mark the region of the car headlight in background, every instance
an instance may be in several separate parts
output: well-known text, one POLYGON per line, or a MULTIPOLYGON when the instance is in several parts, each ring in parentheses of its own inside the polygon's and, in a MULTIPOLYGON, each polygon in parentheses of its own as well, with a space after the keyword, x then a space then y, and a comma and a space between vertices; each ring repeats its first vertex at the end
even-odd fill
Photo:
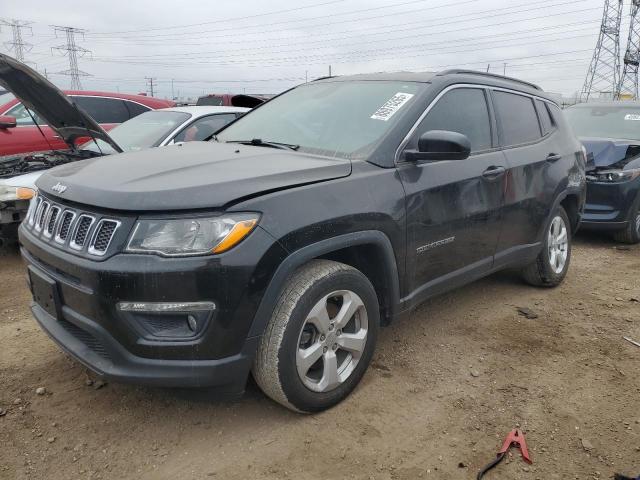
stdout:
POLYGON ((587 180, 593 182, 618 183, 629 181, 634 179, 640 176, 640 169, 630 169, 628 170, 602 170, 589 172, 586 176, 587 180))
POLYGON ((129 240, 126 251, 140 253, 155 253, 166 256, 185 256, 222 253, 232 248, 248 236, 257 224, 260 215, 253 213, 240 213, 211 217, 176 219, 151 219, 138 221, 129 240))
POLYGON ((34 190, 30 188, 24 187, 4 186, 0 186, 0 202, 12 201, 23 200, 29 200, 33 198, 35 194, 34 190))

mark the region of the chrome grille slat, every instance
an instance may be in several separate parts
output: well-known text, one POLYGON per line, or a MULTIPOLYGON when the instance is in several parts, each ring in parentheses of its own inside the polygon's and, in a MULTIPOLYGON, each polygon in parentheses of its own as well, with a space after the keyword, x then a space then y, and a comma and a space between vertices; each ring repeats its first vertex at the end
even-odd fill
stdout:
POLYGON ((74 228, 72 236, 69 245, 73 249, 78 250, 82 250, 85 245, 91 229, 95 220, 95 217, 85 214, 80 214, 74 228))
POLYGON ((57 206, 53 204, 49 210, 45 224, 46 226, 44 229, 44 234, 47 238, 51 238, 54 232, 57 220, 61 209, 57 206))
POLYGON ((43 201, 39 209, 38 214, 36 218, 36 222, 35 227, 36 231, 41 232, 43 228, 47 214, 50 204, 48 201, 43 201))
POLYGON ((61 220, 59 223, 57 231, 55 237, 55 242, 64 244, 66 241, 76 216, 76 213, 70 210, 65 210, 62 215, 61 220))
POLYGON ((88 249, 89 254, 101 256, 105 254, 117 229, 120 225, 120 222, 112 219, 101 219, 96 228, 88 249))

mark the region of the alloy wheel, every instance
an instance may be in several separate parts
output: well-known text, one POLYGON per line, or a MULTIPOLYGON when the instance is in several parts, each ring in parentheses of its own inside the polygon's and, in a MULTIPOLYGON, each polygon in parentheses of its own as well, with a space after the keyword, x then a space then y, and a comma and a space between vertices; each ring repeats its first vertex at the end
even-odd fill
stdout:
POLYGON ((348 290, 340 290, 328 294, 318 301, 313 307, 306 318, 300 333, 296 358, 297 372, 304 385, 311 390, 317 392, 327 392, 335 389, 350 377, 364 352, 367 341, 368 319, 364 301, 355 293, 348 290))
POLYGON ((552 221, 549 229, 548 238, 548 243, 549 263, 554 273, 559 274, 563 271, 568 257, 568 231, 564 219, 560 216, 556 216, 552 221))

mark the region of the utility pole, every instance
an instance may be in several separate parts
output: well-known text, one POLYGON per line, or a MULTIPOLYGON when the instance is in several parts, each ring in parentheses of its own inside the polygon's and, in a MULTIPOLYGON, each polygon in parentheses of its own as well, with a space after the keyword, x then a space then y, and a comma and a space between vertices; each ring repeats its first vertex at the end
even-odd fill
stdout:
POLYGON ((597 93, 609 92, 614 97, 619 86, 620 66, 620 28, 623 5, 623 0, 605 0, 600 33, 581 93, 581 101, 588 101, 591 96, 597 93))
POLYGON ((156 80, 156 78, 152 77, 145 77, 145 78, 147 82, 148 89, 150 92, 150 96, 153 97, 154 97, 154 80, 156 80))
POLYGON ((505 63, 507 62, 503 63, 503 76, 506 76, 506 69, 507 63, 505 63))
POLYGON ((623 71, 618 87, 615 98, 619 100, 638 100, 638 73, 640 62, 640 0, 632 0, 631 5, 629 32, 626 51, 623 60, 624 64, 623 71))
POLYGON ((329 66, 329 77, 333 76, 332 75, 332 68, 330 64, 329 66))
POLYGON ((174 79, 171 79, 171 96, 172 100, 175 100, 176 98, 174 94, 174 79))
POLYGON ((51 25, 57 37, 58 33, 63 34, 67 43, 56 47, 52 47, 52 51, 57 50, 61 52, 69 58, 69 69, 58 73, 63 75, 67 75, 71 77, 71 90, 82 90, 80 76, 90 76, 86 72, 79 70, 77 57, 92 53, 88 50, 75 44, 75 35, 80 34, 84 37, 85 30, 72 27, 51 25))
POLYGON ((8 49, 13 51, 15 58, 19 61, 24 63, 24 53, 30 51, 33 47, 31 44, 24 42, 22 34, 22 29, 28 29, 32 33, 32 28, 29 26, 32 22, 14 19, 12 20, 0 20, 0 25, 2 25, 10 27, 12 32, 12 41, 4 42, 8 49))

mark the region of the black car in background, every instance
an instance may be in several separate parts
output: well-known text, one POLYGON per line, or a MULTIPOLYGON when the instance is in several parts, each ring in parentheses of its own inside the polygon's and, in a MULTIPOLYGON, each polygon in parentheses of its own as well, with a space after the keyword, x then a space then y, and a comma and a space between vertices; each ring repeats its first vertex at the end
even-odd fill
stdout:
POLYGON ((565 110, 568 121, 588 151, 589 161, 587 176, 587 199, 582 224, 582 228, 612 231, 617 241, 628 243, 640 243, 640 103, 626 102, 588 103, 575 105, 565 110))
POLYGON ((570 265, 572 235, 580 221, 585 196, 585 156, 557 104, 535 85, 488 74, 455 70, 446 72, 360 75, 320 79, 289 90, 238 119, 209 142, 192 142, 172 149, 156 149, 67 164, 48 172, 38 180, 39 193, 19 231, 34 300, 32 311, 39 324, 62 348, 92 370, 112 380, 171 387, 216 387, 228 393, 242 393, 250 371, 266 394, 294 411, 311 412, 328 408, 345 398, 358 385, 372 357, 380 326, 409 313, 425 299, 511 266, 519 269, 532 285, 552 287, 562 282, 570 265))

